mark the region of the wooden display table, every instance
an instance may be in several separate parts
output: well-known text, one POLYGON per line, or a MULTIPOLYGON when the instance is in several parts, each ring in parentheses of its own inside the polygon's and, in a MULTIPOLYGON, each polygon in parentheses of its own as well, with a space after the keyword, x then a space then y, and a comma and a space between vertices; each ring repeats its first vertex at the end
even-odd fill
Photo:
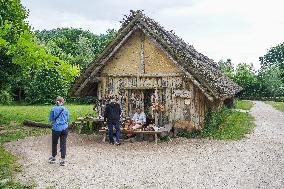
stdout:
MULTIPOLYGON (((155 143, 157 144, 158 140, 158 134, 160 134, 164 131, 150 131, 134 130, 129 130, 121 129, 120 132, 121 130, 121 134, 141 134, 154 135, 155 139, 155 143)), ((103 142, 105 142, 108 132, 108 129, 103 129, 105 130, 99 130, 99 133, 104 134, 103 142)), ((123 142, 123 138, 122 136, 122 140, 123 142)), ((115 128, 114 131, 115 133, 115 128)))

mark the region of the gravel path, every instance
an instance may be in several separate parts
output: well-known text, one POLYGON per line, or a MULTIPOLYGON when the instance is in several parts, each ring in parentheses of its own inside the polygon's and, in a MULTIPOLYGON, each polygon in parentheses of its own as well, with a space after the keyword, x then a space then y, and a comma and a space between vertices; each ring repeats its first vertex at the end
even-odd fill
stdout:
POLYGON ((277 111, 270 106, 261 102, 255 102, 255 106, 251 109, 250 113, 255 117, 256 127, 255 132, 243 140, 231 142, 193 139, 192 140, 176 139, 169 143, 162 143, 157 145, 144 143, 127 143, 118 147, 100 143, 98 138, 70 134, 68 140, 68 166, 62 168, 57 164, 51 165, 46 162, 50 154, 50 136, 45 136, 25 139, 20 141, 7 143, 6 148, 21 157, 20 163, 23 165, 24 171, 16 175, 17 179, 23 181, 32 181, 38 184, 38 188, 44 188, 48 186, 53 186, 59 188, 172 188, 284 188, 284 113, 277 111))

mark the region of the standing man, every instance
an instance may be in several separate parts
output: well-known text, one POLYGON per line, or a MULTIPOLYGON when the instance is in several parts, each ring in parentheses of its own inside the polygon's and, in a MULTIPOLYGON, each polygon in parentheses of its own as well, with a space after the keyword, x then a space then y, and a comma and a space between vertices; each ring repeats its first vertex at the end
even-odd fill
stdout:
POLYGON ((61 166, 65 166, 66 148, 66 141, 68 133, 68 129, 69 113, 67 109, 63 106, 64 102, 64 98, 59 96, 56 100, 56 106, 52 108, 49 116, 49 120, 52 122, 52 155, 49 159, 50 164, 54 164, 56 160, 55 158, 57 154, 57 149, 58 139, 60 139, 60 147, 61 157, 60 164, 61 166))
POLYGON ((111 99, 111 103, 106 105, 106 108, 104 114, 104 119, 105 123, 107 121, 108 128, 109 132, 109 140, 110 144, 114 144, 113 135, 113 127, 115 127, 116 131, 116 145, 120 145, 120 118, 121 110, 120 106, 112 96, 111 99))

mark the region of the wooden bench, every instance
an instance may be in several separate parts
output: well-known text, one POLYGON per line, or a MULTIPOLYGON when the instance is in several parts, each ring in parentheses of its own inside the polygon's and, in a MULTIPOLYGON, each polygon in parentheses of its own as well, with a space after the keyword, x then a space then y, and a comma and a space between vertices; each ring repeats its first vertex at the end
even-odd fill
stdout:
MULTIPOLYGON (((155 142, 157 145, 158 141, 158 134, 160 134, 163 132, 161 131, 147 131, 133 130, 129 130, 121 129, 121 133, 122 135, 125 134, 143 134, 154 135, 155 139, 155 142)), ((108 132, 108 130, 99 130, 99 131, 100 134, 104 134, 103 142, 105 142, 108 132)), ((123 138, 122 136, 122 140, 123 142, 123 138)), ((115 128, 114 131, 115 133, 115 128)))

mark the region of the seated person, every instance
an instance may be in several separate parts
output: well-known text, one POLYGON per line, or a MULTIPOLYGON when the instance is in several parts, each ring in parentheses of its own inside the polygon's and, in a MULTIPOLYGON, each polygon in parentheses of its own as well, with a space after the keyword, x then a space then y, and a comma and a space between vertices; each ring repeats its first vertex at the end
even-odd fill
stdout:
POLYGON ((138 129, 143 127, 146 122, 146 116, 144 112, 142 112, 141 108, 137 107, 139 108, 136 108, 136 112, 133 117, 132 119, 133 123, 132 129, 138 129))

